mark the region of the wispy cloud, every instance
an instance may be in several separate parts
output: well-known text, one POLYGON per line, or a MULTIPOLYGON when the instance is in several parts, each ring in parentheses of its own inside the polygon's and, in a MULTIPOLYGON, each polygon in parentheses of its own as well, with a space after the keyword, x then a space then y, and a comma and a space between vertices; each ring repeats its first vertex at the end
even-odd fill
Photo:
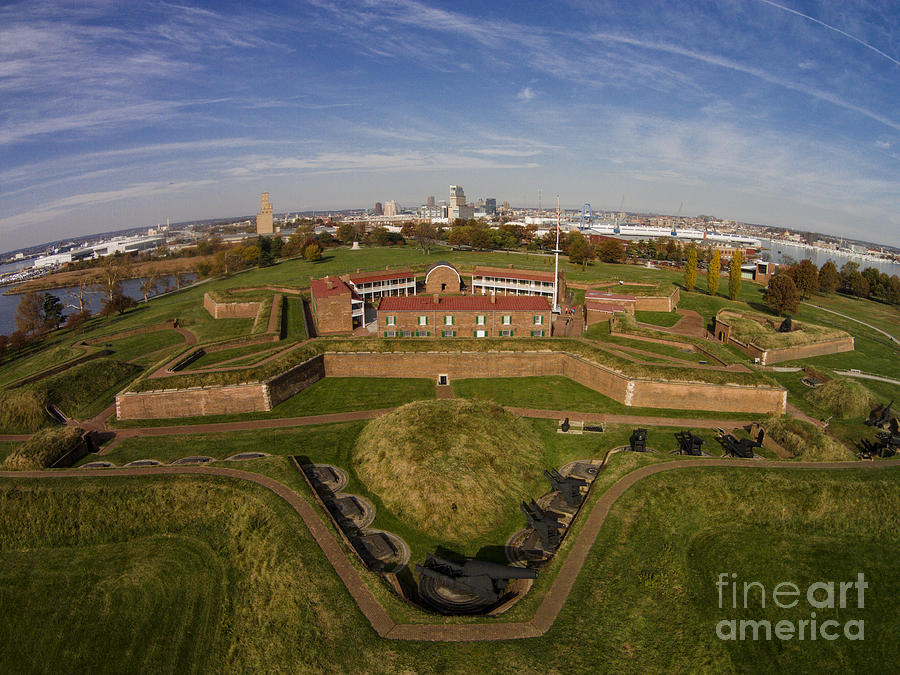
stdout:
POLYGON ((900 61, 860 38, 832 25, 804 13, 769 0, 758 0, 765 4, 800 17, 823 27, 828 30, 843 36, 856 43, 877 54, 895 65, 900 66, 900 61))
POLYGON ((527 86, 518 92, 517 97, 520 101, 530 101, 535 98, 536 95, 534 91, 531 87, 527 86))

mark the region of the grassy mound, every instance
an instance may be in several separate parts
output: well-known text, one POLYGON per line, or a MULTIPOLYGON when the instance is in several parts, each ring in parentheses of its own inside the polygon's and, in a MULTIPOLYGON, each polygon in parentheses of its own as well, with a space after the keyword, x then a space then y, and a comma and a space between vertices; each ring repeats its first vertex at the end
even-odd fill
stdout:
POLYGON ((841 443, 822 432, 819 428, 812 424, 801 420, 776 418, 772 417, 765 422, 765 427, 769 435, 773 440, 781 445, 797 459, 805 461, 845 461, 854 459, 853 453, 841 443))
POLYGON ((67 453, 77 447, 81 441, 83 430, 75 427, 58 427, 39 431, 7 456, 3 465, 5 469, 25 471, 38 470, 48 468, 67 453))
POLYGON ((543 448, 537 434, 528 423, 493 403, 455 399, 411 403, 369 423, 358 438, 354 453, 356 473, 369 490, 378 496, 397 516, 424 533, 452 542, 461 542, 474 535, 492 530, 522 500, 533 496, 531 490, 542 469, 543 448))
POLYGON ((816 343, 841 338, 848 337, 847 333, 837 329, 804 322, 793 321, 793 331, 786 333, 781 333, 769 322, 772 318, 761 315, 737 315, 733 313, 726 313, 722 318, 732 326, 732 335, 739 340, 752 343, 763 349, 783 348, 816 343))
POLYGON ((44 410, 45 401, 42 396, 31 390, 24 388, 10 391, 0 391, 0 430, 6 433, 30 433, 53 422, 44 410))
POLYGON ((866 417, 870 411, 872 396, 868 389, 860 383, 849 378, 836 378, 829 381, 822 386, 811 390, 806 397, 809 402, 841 419, 860 418, 866 417))

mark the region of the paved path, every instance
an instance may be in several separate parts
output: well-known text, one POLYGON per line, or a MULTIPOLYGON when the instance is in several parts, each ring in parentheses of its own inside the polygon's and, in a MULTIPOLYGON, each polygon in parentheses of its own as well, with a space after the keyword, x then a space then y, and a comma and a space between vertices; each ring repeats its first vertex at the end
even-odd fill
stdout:
POLYGON ((842 317, 861 324, 870 328, 875 331, 884 335, 897 344, 900 345, 900 340, 899 340, 889 333, 868 323, 847 315, 812 303, 802 302, 801 304, 807 305, 842 317))
POLYGON ((505 409, 518 415, 531 418, 554 419, 562 419, 567 417, 571 420, 581 420, 590 423, 628 424, 650 426, 666 426, 692 428, 732 429, 750 424, 750 419, 731 419, 727 418, 713 419, 706 419, 671 417, 662 417, 585 412, 532 409, 506 406, 505 409))
POLYGON ((88 470, 80 469, 34 472, 0 472, 2 478, 27 479, 45 479, 79 477, 143 476, 161 474, 189 474, 222 476, 252 482, 272 491, 286 501, 301 518, 374 631, 383 638, 418 641, 488 641, 529 638, 543 635, 550 629, 563 608, 607 516, 615 502, 631 487, 643 478, 666 471, 699 467, 713 467, 828 470, 839 469, 881 470, 900 466, 900 459, 865 462, 803 463, 713 459, 698 458, 644 466, 622 477, 600 497, 587 516, 587 520, 532 619, 527 622, 496 623, 488 619, 476 624, 397 624, 375 597, 368 586, 350 562, 350 558, 310 504, 285 485, 269 477, 233 469, 214 467, 162 467, 88 470))
POLYGON ((893 379, 861 372, 855 372, 851 370, 835 370, 836 373, 850 377, 874 380, 897 385, 900 385, 900 380, 893 379))

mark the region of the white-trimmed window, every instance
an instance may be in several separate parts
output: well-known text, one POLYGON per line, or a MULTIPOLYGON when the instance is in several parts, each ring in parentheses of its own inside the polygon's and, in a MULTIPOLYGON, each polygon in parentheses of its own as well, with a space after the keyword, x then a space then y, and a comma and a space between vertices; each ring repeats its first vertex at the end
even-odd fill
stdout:
POLYGON ((386 325, 389 326, 395 326, 396 324, 396 316, 387 316, 386 319, 386 325))
POLYGON ((478 338, 482 338, 487 337, 487 331, 483 329, 479 329, 474 331, 474 337, 478 338))
POLYGON ((533 321, 534 325, 542 325, 543 323, 543 316, 541 315, 536 315, 533 317, 533 321))
POLYGON ((485 319, 486 319, 485 315, 477 315, 476 318, 475 324, 479 326, 481 326, 485 325, 485 319))
POLYGON ((511 319, 512 319, 511 315, 503 315, 502 318, 502 322, 501 320, 502 325, 511 325, 511 319))
POLYGON ((389 338, 394 337, 397 335, 396 331, 391 330, 393 331, 386 331, 384 332, 384 336, 389 338))
POLYGON ((422 315, 418 316, 418 325, 420 326, 424 326, 428 325, 428 320, 427 315, 422 315))
POLYGON ((534 337, 543 337, 544 335, 544 331, 542 330, 532 330, 531 332, 531 336, 534 337))
POLYGON ((456 337, 456 331, 452 330, 446 330, 441 332, 441 337, 447 338, 456 337))
POLYGON ((511 337, 513 334, 513 330, 509 329, 504 329, 499 331, 500 336, 503 337, 511 337))
POLYGON ((455 325, 454 324, 454 319, 453 315, 445 315, 444 318, 444 325, 449 326, 455 325))

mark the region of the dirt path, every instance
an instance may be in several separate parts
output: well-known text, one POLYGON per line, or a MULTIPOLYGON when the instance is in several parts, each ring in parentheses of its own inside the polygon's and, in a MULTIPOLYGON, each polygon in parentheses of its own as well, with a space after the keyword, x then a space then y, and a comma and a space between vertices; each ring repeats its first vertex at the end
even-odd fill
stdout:
POLYGON ((680 314, 682 317, 677 323, 672 326, 667 328, 654 326, 655 329, 682 335, 702 338, 706 336, 706 321, 700 314, 693 310, 685 309, 676 309, 676 313, 680 314))
POLYGON ((0 477, 18 479, 50 479, 57 478, 142 476, 164 474, 180 475, 189 474, 219 476, 249 481, 268 489, 286 501, 297 513, 375 632, 382 638, 415 641, 488 641, 540 637, 550 629, 564 606, 595 541, 613 505, 628 489, 644 478, 661 472, 696 467, 716 467, 780 469, 807 469, 828 470, 841 469, 882 470, 900 466, 900 459, 871 462, 799 463, 710 459, 691 459, 644 466, 619 479, 600 497, 587 516, 586 522, 532 619, 527 622, 461 624, 396 624, 350 562, 350 558, 310 504, 285 485, 269 477, 224 467, 162 467, 90 470, 78 469, 36 472, 0 472, 0 477))
POLYGON ((692 428, 722 428, 727 430, 737 428, 749 424, 751 420, 726 418, 716 419, 705 419, 670 417, 661 417, 599 413, 589 413, 574 411, 567 411, 532 409, 505 406, 506 410, 525 417, 544 419, 562 419, 567 417, 571 420, 581 420, 593 424, 605 423, 612 424, 628 424, 648 426, 666 426, 692 428))

